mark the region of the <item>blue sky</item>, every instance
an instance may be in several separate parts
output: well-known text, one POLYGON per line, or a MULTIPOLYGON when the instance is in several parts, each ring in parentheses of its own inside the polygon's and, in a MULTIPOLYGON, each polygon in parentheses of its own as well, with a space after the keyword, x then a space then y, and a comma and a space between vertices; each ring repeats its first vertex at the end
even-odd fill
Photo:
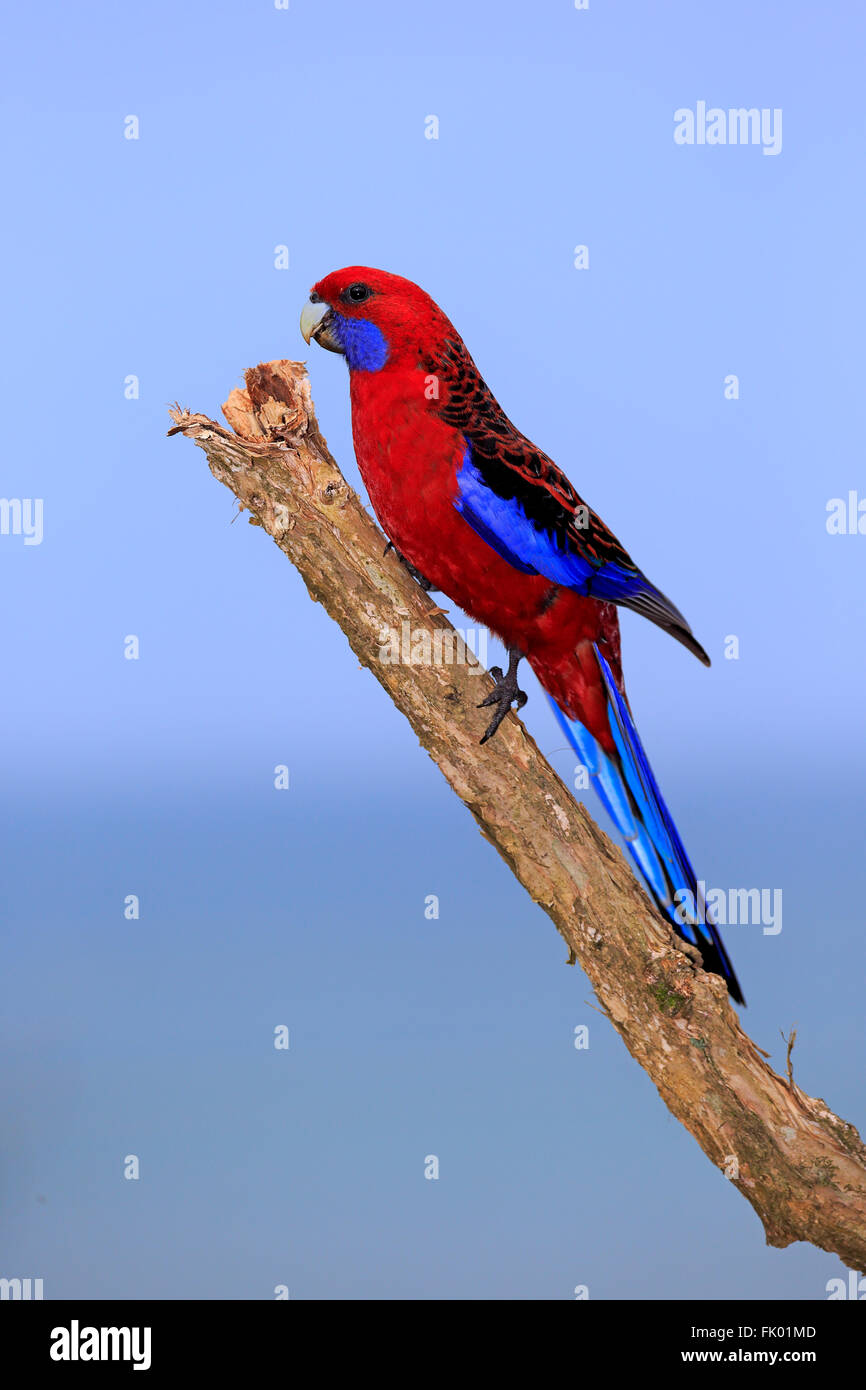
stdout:
MULTIPOLYGON (((389 701, 272 543, 241 519, 190 443, 164 438, 170 401, 215 414, 246 366, 276 357, 309 357, 316 408, 334 454, 355 484, 344 364, 304 346, 296 322, 311 282, 344 263, 374 264, 418 280, 443 305, 514 422, 558 461, 651 577, 683 609, 714 661, 710 671, 633 614, 623 615, 625 673, 638 725, 699 874, 711 885, 782 889, 784 930, 735 925, 725 935, 748 998, 747 1028, 782 1066, 780 1031, 798 1025, 797 1080, 862 1127, 865 536, 827 534, 827 502, 865 488, 862 438, 863 15, 798 3, 731 4, 720 12, 684 3, 405 4, 292 1, 289 10, 239 2, 23 7, 7 21, 2 94, 7 189, 4 497, 44 499, 43 543, 0 534, 5 583, 4 1003, 3 1275, 44 1278, 46 1296, 270 1297, 280 1283, 296 1298, 569 1298, 580 1283, 595 1297, 820 1298, 839 1261, 806 1246, 767 1251, 756 1217, 669 1114, 564 960, 561 940, 478 833, 389 701), (782 150, 676 145, 673 112, 697 105, 782 109, 782 150), (291 767, 290 791, 273 790, 276 764, 291 767), (140 1180, 124 1181, 123 1158, 139 1155, 140 1180), (140 895, 140 920, 123 919, 126 895, 140 895), (273 1050, 276 1025, 290 1028, 290 1051, 273 1050), (573 1049, 574 1027, 588 1023, 590 1049, 573 1049), (140 660, 123 659, 126 635, 139 636, 140 660), (589 270, 574 269, 574 246, 589 246, 589 270), (429 893, 440 897, 439 921, 423 917, 429 893), (429 1153, 440 1157, 440 1179, 423 1178, 429 1153), (139 117, 140 139, 123 138, 128 115, 139 117)), ((574 766, 536 684, 524 720, 564 777, 574 766)))

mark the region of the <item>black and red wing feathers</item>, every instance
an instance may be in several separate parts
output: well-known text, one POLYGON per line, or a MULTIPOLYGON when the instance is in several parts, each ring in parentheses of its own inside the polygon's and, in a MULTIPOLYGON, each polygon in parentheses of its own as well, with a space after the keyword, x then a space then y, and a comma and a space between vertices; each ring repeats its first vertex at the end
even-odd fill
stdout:
POLYGON ((421 367, 441 385, 434 407, 442 419, 460 431, 471 451, 471 465, 479 477, 475 485, 475 510, 467 500, 462 514, 502 554, 510 555, 509 545, 523 526, 522 553, 514 549, 514 562, 520 568, 539 571, 590 596, 627 606, 668 632, 708 666, 709 659, 676 606, 643 575, 614 534, 594 511, 588 507, 556 464, 515 428, 484 381, 462 340, 452 331, 446 335, 437 351, 420 350, 421 367), (491 502, 478 511, 479 481, 490 497, 513 507, 512 520, 497 537, 494 516, 502 523, 502 508, 491 502), (537 559, 544 548, 537 543, 543 537, 550 543, 547 561, 537 559), (574 563, 570 568, 563 560, 570 555, 574 563), (536 533, 527 537, 527 526, 536 533))
POLYGON ((484 381, 464 343, 456 336, 447 338, 442 351, 424 358, 423 367, 445 384, 438 412, 446 422, 459 429, 472 447, 472 457, 486 483, 498 497, 519 502, 531 523, 598 569, 608 563, 639 573, 628 553, 598 515, 587 506, 559 467, 515 428, 484 381))

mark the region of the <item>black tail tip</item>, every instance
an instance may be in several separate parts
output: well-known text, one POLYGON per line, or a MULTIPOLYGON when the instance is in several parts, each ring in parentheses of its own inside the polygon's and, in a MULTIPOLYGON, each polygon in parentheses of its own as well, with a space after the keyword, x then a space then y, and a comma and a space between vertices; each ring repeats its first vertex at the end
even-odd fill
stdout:
POLYGON ((674 632, 674 634, 683 645, 706 667, 711 667, 711 659, 703 647, 697 640, 688 628, 684 630, 674 632))
POLYGON ((717 950, 715 946, 702 940, 699 944, 699 948, 704 964, 704 969, 710 973, 720 976, 726 983, 730 997, 734 1002, 743 1007, 747 1005, 736 975, 729 961, 717 950))

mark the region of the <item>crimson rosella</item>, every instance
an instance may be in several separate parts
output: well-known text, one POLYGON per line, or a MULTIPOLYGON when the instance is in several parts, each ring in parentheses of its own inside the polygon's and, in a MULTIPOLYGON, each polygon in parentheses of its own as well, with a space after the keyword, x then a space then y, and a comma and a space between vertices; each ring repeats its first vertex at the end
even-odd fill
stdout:
POLYGON ((706 968, 723 976, 735 1001, 744 999, 718 931, 697 887, 695 874, 647 760, 628 705, 623 682, 617 604, 646 616, 709 666, 709 659, 679 611, 643 574, 601 519, 585 505, 561 470, 510 422, 478 371, 458 332, 432 299, 412 281, 374 269, 356 266, 334 272, 315 284, 300 320, 304 338, 345 357, 349 370, 354 448, 369 498, 391 544, 419 581, 447 596, 501 639, 510 653, 507 673, 493 667, 496 690, 483 704, 496 707, 482 743, 492 736, 510 708, 527 702, 516 681, 519 660, 526 658, 548 695, 557 718, 621 834, 656 903, 685 940, 699 948, 706 968))

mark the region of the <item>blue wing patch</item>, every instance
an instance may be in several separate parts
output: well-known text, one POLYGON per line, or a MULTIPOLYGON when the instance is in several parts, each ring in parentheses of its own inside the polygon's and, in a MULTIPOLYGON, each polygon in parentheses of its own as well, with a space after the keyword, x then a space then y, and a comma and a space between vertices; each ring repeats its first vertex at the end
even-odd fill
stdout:
POLYGON ((458 490, 454 505, 468 523, 498 554, 522 573, 543 575, 551 581, 600 600, 622 602, 644 589, 653 588, 639 571, 626 569, 611 561, 596 568, 572 547, 562 543, 548 531, 539 528, 529 519, 519 500, 500 497, 488 486, 472 457, 471 446, 468 442, 457 477, 458 490))

